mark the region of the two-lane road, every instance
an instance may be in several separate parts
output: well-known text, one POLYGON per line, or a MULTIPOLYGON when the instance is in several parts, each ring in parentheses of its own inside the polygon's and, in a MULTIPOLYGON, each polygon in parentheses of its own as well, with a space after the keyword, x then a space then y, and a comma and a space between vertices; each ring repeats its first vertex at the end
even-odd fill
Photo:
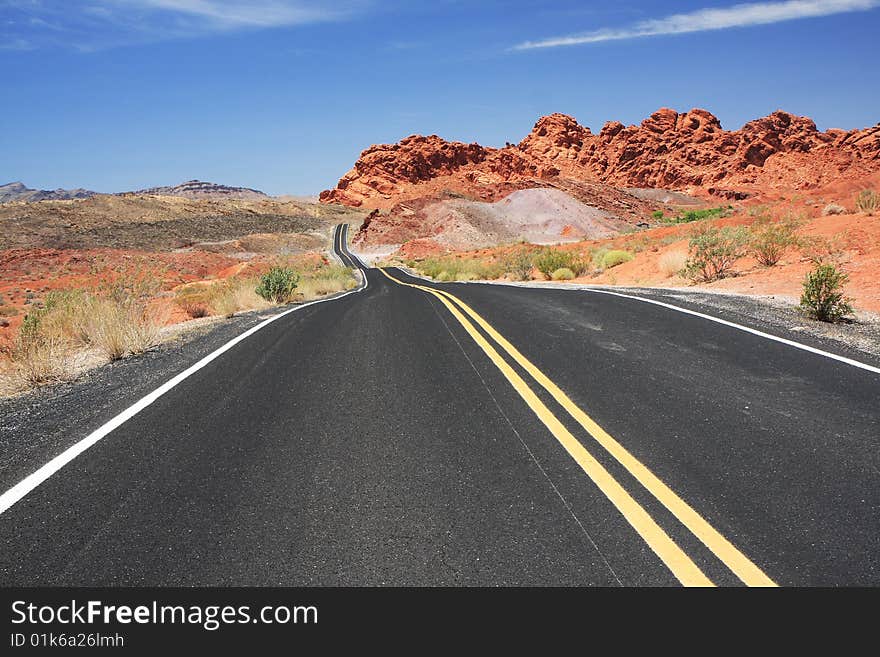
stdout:
MULTIPOLYGON (((879 584, 880 571, 880 374, 694 316, 630 299, 594 293, 497 286, 429 283, 396 270, 363 269, 367 287, 337 299, 297 309, 260 328, 195 370, 18 497, 0 516, 0 581, 4 584, 150 585, 473 584, 656 585, 879 584)), ((345 248, 345 228, 338 229, 334 246, 345 264, 361 265, 345 248)))

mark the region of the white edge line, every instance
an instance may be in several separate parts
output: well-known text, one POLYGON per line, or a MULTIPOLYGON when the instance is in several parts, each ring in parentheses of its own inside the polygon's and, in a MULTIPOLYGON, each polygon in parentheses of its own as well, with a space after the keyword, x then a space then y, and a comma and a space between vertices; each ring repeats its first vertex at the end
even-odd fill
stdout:
MULTIPOLYGON (((880 374, 880 368, 843 356, 826 351, 798 342, 777 336, 739 324, 710 315, 671 304, 647 298, 587 286, 576 288, 565 287, 551 288, 543 286, 539 287, 506 283, 499 283, 479 281, 463 281, 459 283, 482 285, 492 285, 533 289, 555 289, 571 291, 582 291, 621 297, 655 305, 724 325, 760 337, 777 342, 805 351, 832 359, 860 369, 875 373, 880 374)), ((411 274, 405 270, 410 275, 436 284, 439 282, 416 274, 411 274)))
POLYGON ((270 317, 229 341, 130 406, 84 438, 67 449, 5 492, 0 497, 0 515, 6 511, 74 459, 196 372, 203 368, 221 355, 266 326, 287 315, 312 305, 337 300, 349 295, 363 291, 368 287, 368 279, 360 268, 362 279, 362 285, 356 289, 331 298, 315 300, 295 307, 270 317))

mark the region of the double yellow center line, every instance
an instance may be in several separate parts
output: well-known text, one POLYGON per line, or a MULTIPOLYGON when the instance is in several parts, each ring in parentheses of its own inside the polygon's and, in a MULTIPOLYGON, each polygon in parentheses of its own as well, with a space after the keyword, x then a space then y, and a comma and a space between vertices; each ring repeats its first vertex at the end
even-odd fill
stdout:
POLYGON ((689 530, 747 586, 777 586, 766 574, 579 407, 548 377, 467 304, 448 292, 399 280, 381 268, 383 274, 395 283, 424 291, 439 299, 499 370, 525 402, 569 454, 683 585, 690 586, 715 586, 693 561, 649 514, 563 424, 540 399, 526 382, 470 320, 476 323, 495 344, 526 372, 602 447, 689 530))

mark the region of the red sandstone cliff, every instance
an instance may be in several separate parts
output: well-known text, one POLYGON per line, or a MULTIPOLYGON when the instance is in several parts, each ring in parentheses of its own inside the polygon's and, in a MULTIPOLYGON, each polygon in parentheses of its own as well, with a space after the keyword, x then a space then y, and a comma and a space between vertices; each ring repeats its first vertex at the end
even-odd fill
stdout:
POLYGON ((448 192, 494 201, 515 190, 565 180, 600 182, 622 187, 651 187, 695 191, 731 197, 757 193, 767 189, 807 189, 830 184, 845 176, 862 176, 880 170, 880 125, 862 130, 820 132, 812 120, 779 111, 751 122, 736 131, 725 131, 716 117, 701 108, 682 113, 662 108, 635 127, 609 121, 597 135, 564 113, 542 117, 521 143, 498 149, 444 140, 436 136, 410 136, 396 144, 371 146, 334 188, 321 193, 321 202, 386 209, 401 201, 448 192))

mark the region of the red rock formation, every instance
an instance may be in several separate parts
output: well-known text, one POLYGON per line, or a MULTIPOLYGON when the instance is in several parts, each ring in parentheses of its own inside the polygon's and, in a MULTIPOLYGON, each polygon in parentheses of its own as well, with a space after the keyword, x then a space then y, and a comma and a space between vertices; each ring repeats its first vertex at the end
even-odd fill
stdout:
POLYGON ((562 113, 542 117, 519 145, 497 149, 427 137, 411 136, 395 144, 369 147, 334 189, 321 193, 321 201, 387 209, 399 201, 450 192, 493 201, 515 189, 561 180, 605 182, 616 186, 679 189, 735 198, 769 189, 801 189, 827 185, 844 176, 865 175, 880 170, 880 125, 865 130, 820 132, 812 120, 779 111, 751 122, 736 131, 726 131, 712 113, 697 108, 683 114, 664 107, 635 127, 609 121, 597 135, 562 113))

